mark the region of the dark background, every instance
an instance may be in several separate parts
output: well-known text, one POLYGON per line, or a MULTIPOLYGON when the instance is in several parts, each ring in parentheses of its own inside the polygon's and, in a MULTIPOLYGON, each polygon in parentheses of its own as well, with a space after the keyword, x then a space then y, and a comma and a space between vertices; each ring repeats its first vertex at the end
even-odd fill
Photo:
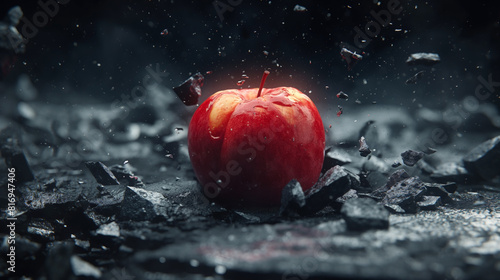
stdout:
MULTIPOLYGON (((402 1, 403 12, 396 16, 392 15, 391 25, 381 28, 380 34, 364 48, 365 57, 350 72, 338 53, 344 44, 353 46, 356 26, 362 29, 372 18, 370 12, 386 9, 388 1, 362 1, 257 1, 243 0, 230 11, 225 11, 221 22, 212 1, 72 1, 59 7, 59 12, 28 42, 26 53, 20 56, 14 71, 6 80, 13 85, 19 73, 27 73, 38 90, 40 99, 58 103, 65 102, 88 103, 111 102, 122 94, 129 94, 147 74, 144 67, 159 64, 159 68, 170 74, 162 83, 168 87, 175 86, 195 72, 214 71, 206 79, 202 99, 219 90, 237 87, 236 82, 244 72, 251 77, 244 86, 257 87, 264 69, 271 69, 272 74, 266 83, 267 87, 286 85, 294 86, 307 93, 322 107, 331 105, 336 111, 335 94, 342 90, 361 102, 398 105, 413 101, 408 110, 419 104, 437 108, 474 93, 479 76, 493 75, 493 81, 499 80, 500 34, 500 10, 497 1, 402 1), (440 54, 442 62, 432 67, 412 67, 405 64, 406 57, 415 52, 434 52, 440 54), (417 85, 405 85, 405 80, 421 69, 427 72, 417 85), (292 11, 295 4, 304 5, 309 11, 301 13, 292 11), (161 37, 160 32, 166 28, 170 33, 161 37)), ((27 19, 33 20, 33 14, 41 9, 37 1, 4 1, 0 5, 0 15, 4 15, 11 6, 20 5, 27 19)), ((490 98, 487 102, 498 103, 498 98, 490 98)))

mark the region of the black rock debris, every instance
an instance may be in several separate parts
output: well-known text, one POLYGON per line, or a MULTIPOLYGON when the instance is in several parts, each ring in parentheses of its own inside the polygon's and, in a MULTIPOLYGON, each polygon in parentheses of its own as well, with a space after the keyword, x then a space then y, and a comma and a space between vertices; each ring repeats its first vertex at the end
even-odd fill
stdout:
POLYGON ((424 153, 423 152, 419 152, 412 150, 407 150, 401 154, 402 159, 404 164, 408 166, 414 166, 418 161, 424 157, 424 153))
POLYGON ((293 179, 286 185, 282 191, 281 204, 279 211, 279 215, 285 216, 292 215, 296 215, 300 208, 305 205, 305 199, 304 194, 302 188, 300 184, 297 180, 293 179))
POLYGON ((423 196, 421 201, 417 202, 418 208, 419 206, 421 210, 437 210, 438 206, 442 205, 441 198, 440 196, 423 196))
POLYGON ((468 154, 464 156, 463 160, 464 166, 467 170, 476 174, 483 179, 488 181, 500 176, 500 136, 498 136, 493 138, 482 143, 471 150, 468 154))
POLYGON ((349 154, 345 151, 341 149, 336 149, 332 147, 327 147, 325 150, 325 154, 322 172, 324 173, 325 172, 329 169, 337 165, 344 165, 352 162, 352 160, 349 154))
POLYGON ((204 83, 204 78, 202 74, 198 72, 189 78, 178 86, 173 88, 174 91, 180 99, 186 106, 190 106, 198 104, 198 100, 201 95, 201 88, 204 83))
POLYGON ((104 185, 117 185, 121 184, 119 182, 113 173, 108 167, 101 162, 86 161, 85 165, 90 171, 98 183, 104 185))
POLYGON ((352 51, 348 49, 345 47, 343 47, 340 52, 341 57, 346 61, 348 68, 348 70, 351 70, 354 65, 359 61, 363 59, 363 56, 355 51, 352 51))
POLYGON ((21 149, 8 146, 3 146, 0 151, 1 155, 4 159, 6 164, 9 168, 15 168, 16 180, 19 182, 25 182, 34 181, 35 177, 23 151, 21 149))
POLYGON ((308 214, 313 214, 328 206, 334 205, 337 198, 341 197, 351 189, 356 189, 360 184, 359 176, 354 174, 343 167, 339 166, 335 166, 327 171, 312 188, 305 192, 305 197, 306 203, 302 210, 303 213, 308 214))
POLYGON ((406 213, 416 213, 419 209, 417 203, 422 197, 426 193, 426 189, 424 183, 417 177, 410 177, 399 182, 390 188, 386 193, 384 197, 381 201, 382 204, 389 205, 397 205, 401 207, 406 213))
POLYGON ((359 146, 360 144, 359 152, 362 157, 367 157, 371 152, 368 145, 367 146, 366 140, 364 136, 361 136, 360 140, 359 138, 359 146))
POLYGON ((341 209, 342 216, 346 223, 348 230, 361 231, 373 229, 389 229, 389 212, 381 205, 374 200, 369 198, 354 198, 346 201, 341 209))

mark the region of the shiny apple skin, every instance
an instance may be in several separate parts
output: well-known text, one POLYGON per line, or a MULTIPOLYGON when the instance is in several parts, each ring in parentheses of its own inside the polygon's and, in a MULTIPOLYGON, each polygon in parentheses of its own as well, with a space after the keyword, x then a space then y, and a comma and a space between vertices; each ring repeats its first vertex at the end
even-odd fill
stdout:
POLYGON ((188 133, 188 149, 194 171, 205 195, 212 200, 228 206, 279 206, 282 189, 292 179, 297 179, 305 192, 317 182, 323 164, 325 143, 325 133, 322 120, 316 107, 307 95, 292 87, 280 87, 270 89, 263 89, 260 97, 257 98, 258 88, 248 89, 233 89, 216 92, 198 107, 191 120, 188 133))

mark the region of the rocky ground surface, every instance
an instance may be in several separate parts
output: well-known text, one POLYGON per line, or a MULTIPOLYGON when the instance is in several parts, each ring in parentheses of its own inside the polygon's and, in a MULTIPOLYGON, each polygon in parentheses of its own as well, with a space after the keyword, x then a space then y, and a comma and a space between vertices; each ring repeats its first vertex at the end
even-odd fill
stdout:
POLYGON ((0 262, 0 276, 27 279, 351 279, 496 279, 500 273, 500 194, 498 161, 500 134, 494 120, 499 118, 479 109, 470 119, 481 119, 482 126, 466 134, 459 134, 447 125, 429 117, 438 112, 407 112, 395 107, 371 106, 369 117, 354 108, 340 118, 323 113, 328 140, 323 174, 315 187, 304 193, 297 182, 290 182, 283 192, 281 207, 274 209, 228 209, 207 201, 201 193, 188 159, 186 141, 188 120, 191 113, 169 90, 152 90, 144 104, 125 111, 107 106, 64 106, 32 102, 2 103, 0 140, 2 145, 1 179, 1 252, 4 256, 10 252, 8 218, 15 218, 15 275, 8 271, 9 263, 0 262), (8 168, 15 167, 15 210, 8 210, 9 181, 8 168), (440 138, 430 137, 438 126, 443 132, 440 138), (338 132, 334 127, 346 127, 338 132))

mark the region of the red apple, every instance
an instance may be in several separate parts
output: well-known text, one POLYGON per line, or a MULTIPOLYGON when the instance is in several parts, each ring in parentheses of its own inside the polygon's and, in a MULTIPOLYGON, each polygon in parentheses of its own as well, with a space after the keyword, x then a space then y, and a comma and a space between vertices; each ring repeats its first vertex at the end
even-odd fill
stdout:
POLYGON ((313 186, 319 177, 324 159, 325 135, 322 120, 314 104, 307 95, 292 87, 281 87, 269 89, 262 89, 268 70, 263 77, 260 88, 244 89, 232 89, 216 92, 200 105, 192 117, 188 133, 188 145, 190 158, 196 175, 203 188, 204 194, 211 199, 230 206, 276 206, 280 204, 281 192, 285 185, 292 179, 298 179, 304 191, 313 186))

